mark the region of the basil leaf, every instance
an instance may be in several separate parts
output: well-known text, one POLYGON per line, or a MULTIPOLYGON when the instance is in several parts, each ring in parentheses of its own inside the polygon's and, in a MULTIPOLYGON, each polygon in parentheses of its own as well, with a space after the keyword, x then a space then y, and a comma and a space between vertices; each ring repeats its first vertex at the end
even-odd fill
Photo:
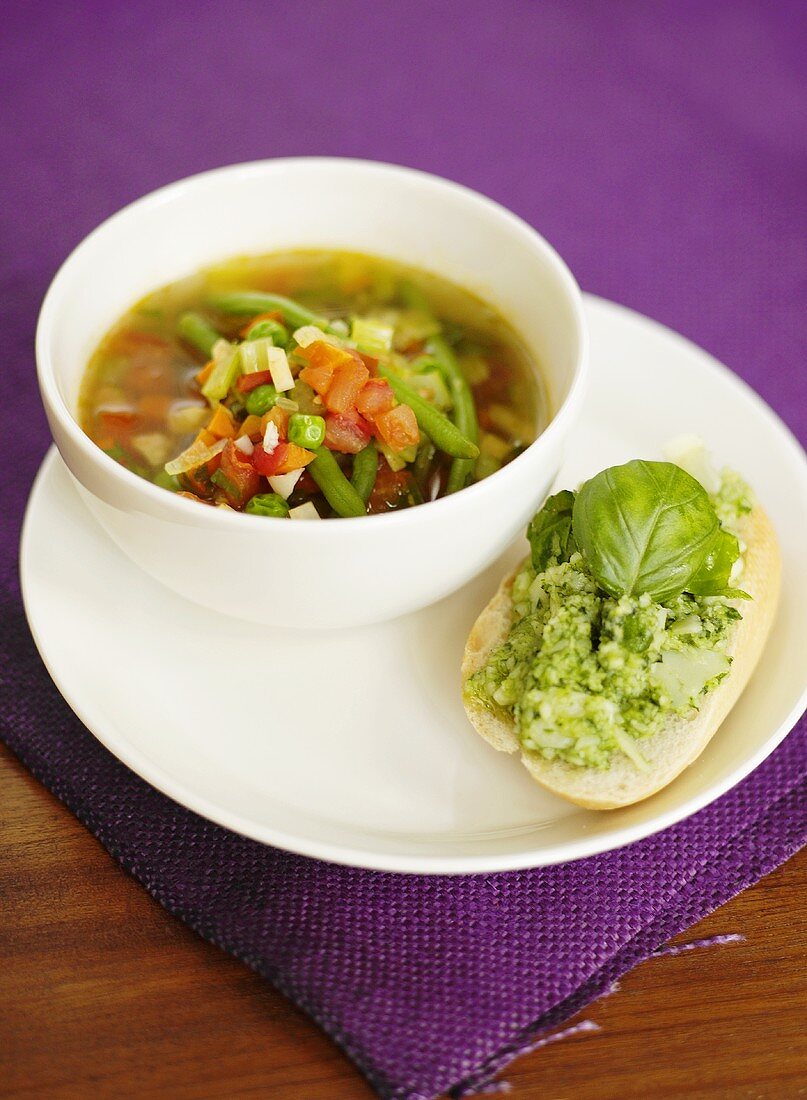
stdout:
POLYGON ((576 548, 572 528, 572 519, 575 494, 568 490, 563 490, 547 499, 541 510, 534 516, 528 527, 527 536, 530 543, 532 564, 536 572, 542 572, 551 564, 559 564, 568 560, 576 548))
POLYGON ((714 545, 721 526, 705 489, 688 473, 671 463, 635 460, 626 464, 607 469, 585 483, 578 493, 573 510, 573 535, 596 581, 605 592, 617 598, 624 594, 649 594, 654 601, 661 602, 685 591, 711 552, 716 552, 715 569, 724 570, 727 547, 714 545))
POLYGON ((730 587, 729 582, 732 569, 740 554, 739 542, 736 537, 720 527, 710 548, 696 573, 690 578, 686 590, 695 595, 707 596, 720 595, 749 598, 746 593, 730 587))

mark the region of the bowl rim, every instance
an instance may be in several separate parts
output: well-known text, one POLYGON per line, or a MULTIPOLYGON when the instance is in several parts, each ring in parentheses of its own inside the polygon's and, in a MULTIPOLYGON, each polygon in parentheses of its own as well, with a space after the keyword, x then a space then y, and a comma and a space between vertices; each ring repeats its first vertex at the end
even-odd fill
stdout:
POLYGON ((484 214, 493 215, 535 249, 552 268, 569 301, 579 344, 569 389, 544 430, 517 457, 500 470, 454 494, 428 502, 429 508, 409 508, 367 517, 339 517, 339 524, 328 523, 325 529, 333 536, 340 530, 348 534, 371 517, 375 528, 424 522, 426 517, 416 518, 425 511, 436 519, 435 510, 448 517, 451 509, 466 508, 490 496, 514 470, 521 470, 527 460, 534 460, 561 432, 570 428, 582 404, 589 372, 589 337, 580 287, 562 257, 535 228, 503 205, 465 185, 422 170, 386 162, 344 157, 298 156, 250 161, 216 167, 175 180, 134 200, 104 219, 71 250, 56 272, 46 292, 38 316, 35 339, 36 370, 44 404, 86 459, 128 489, 165 510, 177 509, 175 520, 184 523, 195 516, 194 526, 223 526, 224 530, 279 531, 313 528, 319 530, 320 524, 256 524, 252 515, 222 508, 199 509, 195 503, 135 475, 102 451, 80 427, 58 388, 51 352, 50 332, 58 302, 72 276, 72 270, 98 237, 137 211, 162 205, 186 190, 220 177, 243 177, 294 168, 341 170, 357 168, 375 175, 404 177, 444 193, 484 214))

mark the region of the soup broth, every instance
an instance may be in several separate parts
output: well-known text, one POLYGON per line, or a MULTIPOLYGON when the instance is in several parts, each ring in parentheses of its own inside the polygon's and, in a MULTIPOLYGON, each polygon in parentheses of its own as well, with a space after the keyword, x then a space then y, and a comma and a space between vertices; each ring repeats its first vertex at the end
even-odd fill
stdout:
POLYGON ((80 425, 97 445, 135 474, 199 502, 277 518, 328 518, 380 513, 433 501, 490 475, 517 456, 547 424, 548 408, 538 368, 504 318, 477 297, 441 278, 382 259, 349 253, 299 251, 234 259, 157 290, 134 306, 105 336, 88 365, 80 397, 80 425))

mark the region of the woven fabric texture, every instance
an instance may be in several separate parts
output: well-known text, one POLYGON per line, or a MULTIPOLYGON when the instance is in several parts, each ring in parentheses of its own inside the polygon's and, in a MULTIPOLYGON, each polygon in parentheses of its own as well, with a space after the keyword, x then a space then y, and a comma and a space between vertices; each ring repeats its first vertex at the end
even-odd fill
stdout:
POLYGON ((394 160, 460 179, 507 204, 540 228, 568 259, 585 288, 629 304, 696 339, 754 385, 804 440, 807 436, 804 368, 805 207, 802 199, 807 153, 804 7, 786 3, 603 5, 584 3, 333 3, 197 5, 183 16, 181 6, 137 1, 126 5, 38 5, 38 18, 20 5, 5 13, 0 58, 4 167, 0 208, 0 293, 6 386, 15 414, 6 420, 0 478, 0 736, 168 910, 260 972, 308 1012, 348 1052, 383 1097, 412 1100, 482 1087, 515 1054, 601 992, 656 947, 780 863, 804 843, 807 727, 803 722, 765 764, 735 790, 684 823, 623 850, 562 867, 498 875, 427 879, 358 871, 303 859, 242 839, 176 806, 122 766, 73 717, 48 679, 25 626, 15 572, 23 503, 49 440, 33 376, 33 329, 40 299, 60 259, 103 216, 156 185, 217 164, 276 155, 326 153, 394 160))

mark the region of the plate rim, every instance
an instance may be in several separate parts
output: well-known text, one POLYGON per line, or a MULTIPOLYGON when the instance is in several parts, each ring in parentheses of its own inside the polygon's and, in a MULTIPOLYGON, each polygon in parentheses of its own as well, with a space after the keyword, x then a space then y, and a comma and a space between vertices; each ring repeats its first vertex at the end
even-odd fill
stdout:
MULTIPOLYGON (((102 722, 96 721, 68 684, 62 681, 51 662, 33 614, 27 563, 33 510, 40 488, 53 466, 61 461, 55 445, 51 444, 40 466, 29 493, 20 536, 19 569, 21 593, 25 616, 40 658, 61 696, 82 724, 108 751, 139 777, 179 805, 239 835, 308 858, 366 870, 407 874, 450 875, 494 873, 558 865, 612 851, 652 836, 693 815, 738 785, 774 751, 796 724, 807 705, 807 679, 789 713, 756 750, 725 777, 672 808, 645 821, 622 827, 613 833, 579 837, 553 846, 516 852, 458 856, 370 852, 344 844, 293 836, 278 828, 267 827, 218 806, 183 783, 130 744, 105 735, 102 722)), ((667 326, 622 304, 585 292, 585 306, 626 315, 629 320, 666 337, 689 354, 696 353, 704 369, 717 374, 740 394, 784 441, 807 489, 807 455, 792 431, 754 389, 709 352, 667 326)))

